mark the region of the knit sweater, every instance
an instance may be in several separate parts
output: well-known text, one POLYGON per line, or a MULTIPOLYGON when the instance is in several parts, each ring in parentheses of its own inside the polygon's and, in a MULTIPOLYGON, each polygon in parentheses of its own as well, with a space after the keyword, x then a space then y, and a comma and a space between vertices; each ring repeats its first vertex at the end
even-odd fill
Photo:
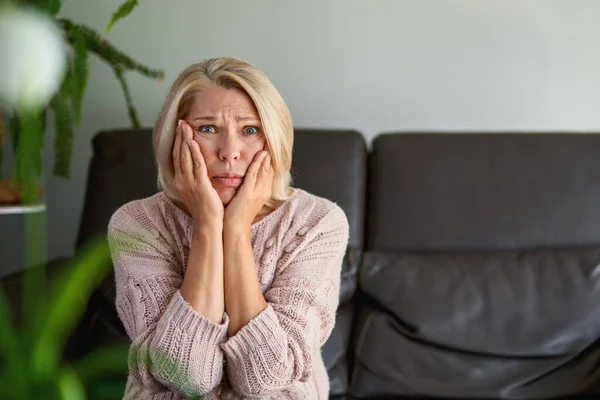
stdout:
POLYGON ((116 288, 116 304, 119 316, 132 342, 128 358, 129 374, 124 399, 178 399, 187 398, 226 399, 261 398, 270 399, 327 399, 329 390, 328 376, 320 350, 332 331, 338 304, 341 267, 348 239, 348 220, 337 204, 295 188, 291 197, 269 214, 251 226, 251 240, 258 278, 268 306, 230 338, 227 333, 229 319, 225 312, 221 323, 213 323, 191 307, 182 296, 180 290, 185 273, 193 232, 192 218, 173 204, 163 192, 147 198, 126 203, 112 215, 108 228, 108 239, 115 270, 116 288))

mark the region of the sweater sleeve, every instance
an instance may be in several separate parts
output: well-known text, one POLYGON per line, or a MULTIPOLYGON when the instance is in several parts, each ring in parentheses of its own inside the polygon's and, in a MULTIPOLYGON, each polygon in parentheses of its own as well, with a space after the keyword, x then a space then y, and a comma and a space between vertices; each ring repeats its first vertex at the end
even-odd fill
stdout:
POLYGON ((173 249, 169 249, 168 243, 156 231, 146 227, 144 222, 119 209, 111 219, 108 229, 108 240, 115 270, 117 311, 132 342, 128 359, 129 373, 143 386, 151 390, 160 391, 166 387, 188 397, 203 396, 212 390, 220 383, 223 372, 223 352, 218 345, 226 339, 228 320, 225 314, 222 324, 215 324, 193 309, 180 293, 183 277, 174 264, 173 249))
POLYGON ((304 237, 298 236, 296 247, 289 259, 282 260, 283 264, 280 271, 265 294, 268 307, 221 345, 226 355, 228 377, 233 389, 244 398, 256 398, 269 397, 299 381, 306 381, 312 374, 312 357, 317 355, 333 329, 338 304, 342 262, 348 239, 348 223, 345 215, 339 207, 335 207, 304 237))

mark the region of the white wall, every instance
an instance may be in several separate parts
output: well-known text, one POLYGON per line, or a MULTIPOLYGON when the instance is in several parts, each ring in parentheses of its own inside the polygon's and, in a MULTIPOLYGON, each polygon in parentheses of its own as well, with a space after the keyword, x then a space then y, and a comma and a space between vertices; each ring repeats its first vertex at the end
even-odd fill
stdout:
MULTIPOLYGON (((598 130, 600 126, 600 1, 588 0, 275 0, 140 0, 140 5, 129 18, 118 23, 106 38, 141 62, 166 69, 166 79, 161 84, 130 73, 131 90, 143 124, 152 125, 169 84, 186 65, 209 57, 227 55, 243 58, 264 70, 281 92, 290 107, 296 126, 348 128, 359 129, 369 140, 380 131, 415 130, 598 130)), ((81 213, 88 162, 91 154, 90 139, 97 130, 126 126, 128 120, 122 92, 110 69, 93 58, 83 113, 83 122, 75 140, 72 177, 68 181, 51 177, 47 179, 48 192, 49 258, 71 254, 81 213)), ((101 31, 122 0, 66 0, 61 14, 101 31)))

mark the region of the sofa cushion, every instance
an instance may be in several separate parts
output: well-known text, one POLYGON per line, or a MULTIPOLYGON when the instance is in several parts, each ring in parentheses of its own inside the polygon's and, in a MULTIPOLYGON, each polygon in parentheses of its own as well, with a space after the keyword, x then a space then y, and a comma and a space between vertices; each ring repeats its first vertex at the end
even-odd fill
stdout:
POLYGON ((600 297, 598 277, 600 258, 600 134, 522 133, 405 133, 380 135, 374 140, 370 161, 366 247, 359 283, 363 301, 356 305, 358 314, 353 344, 357 353, 351 383, 351 396, 359 398, 374 396, 430 396, 464 398, 547 398, 597 390, 599 381, 600 297))
POLYGON ((95 135, 92 140, 93 154, 89 166, 83 210, 76 244, 78 248, 92 237, 106 235, 108 223, 111 216, 119 207, 130 201, 150 196, 157 192, 157 175, 154 163, 150 129, 120 130, 103 131, 95 135))
POLYGON ((293 186, 301 188, 309 192, 336 202, 345 212, 349 222, 350 230, 349 246, 363 248, 367 170, 367 149, 365 139, 360 133, 350 130, 335 130, 295 129, 292 171, 293 186))
POLYGON ((367 248, 386 251, 403 250, 489 250, 524 249, 554 246, 589 245, 600 244, 600 135, 596 134, 541 133, 523 134, 456 134, 452 133, 414 134, 384 134, 374 139, 370 165, 368 204, 367 248))
POLYGON ((353 308, 351 304, 357 284, 357 273, 362 257, 365 204, 367 150, 365 141, 362 135, 356 131, 296 129, 295 133, 292 171, 293 185, 336 202, 344 211, 348 219, 350 230, 349 246, 343 262, 340 296, 340 305, 334 329, 330 337, 323 347, 322 352, 330 379, 330 396, 345 395, 348 387, 348 353, 352 324, 353 308))
POLYGON ((352 396, 399 395, 418 395, 487 398, 541 398, 573 393, 593 385, 600 376, 600 369, 595 367, 600 355, 600 306, 600 248, 535 251, 462 253, 391 253, 371 252, 365 255, 360 277, 360 288, 373 302, 361 310, 357 323, 362 328, 357 338, 352 391, 352 396))

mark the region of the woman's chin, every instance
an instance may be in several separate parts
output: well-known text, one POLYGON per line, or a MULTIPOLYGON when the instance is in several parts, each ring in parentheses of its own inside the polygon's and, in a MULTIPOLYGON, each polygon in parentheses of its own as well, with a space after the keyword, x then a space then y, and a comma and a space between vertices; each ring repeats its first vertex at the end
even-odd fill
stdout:
POLYGON ((220 188, 217 192, 222 202, 224 207, 228 207, 226 206, 232 201, 235 196, 237 192, 237 188, 220 188))

